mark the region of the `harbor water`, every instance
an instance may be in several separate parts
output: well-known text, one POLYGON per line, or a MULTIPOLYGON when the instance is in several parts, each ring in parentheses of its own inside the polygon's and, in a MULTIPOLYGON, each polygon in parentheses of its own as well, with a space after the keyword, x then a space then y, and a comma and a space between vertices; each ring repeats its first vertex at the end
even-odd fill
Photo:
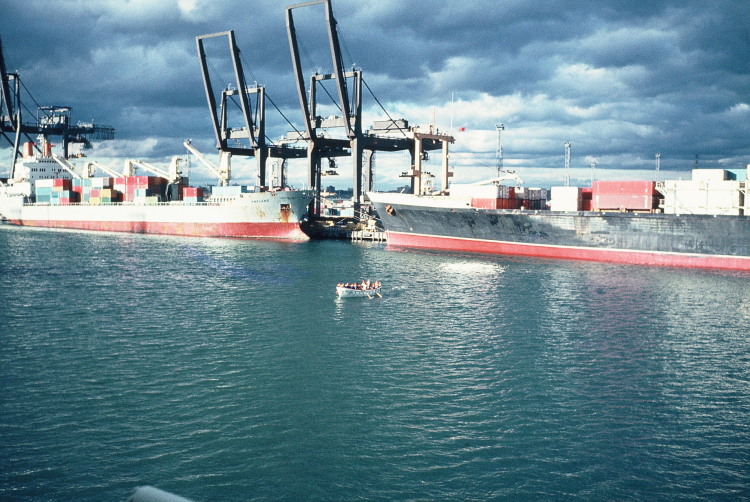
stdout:
POLYGON ((750 500, 750 278, 747 274, 389 249, 384 244, 335 241, 288 242, 189 238, 42 230, 0 225, 0 500, 124 501, 138 486, 149 485, 195 500, 750 500), (378 278, 383 284, 383 299, 335 299, 336 283, 378 278))

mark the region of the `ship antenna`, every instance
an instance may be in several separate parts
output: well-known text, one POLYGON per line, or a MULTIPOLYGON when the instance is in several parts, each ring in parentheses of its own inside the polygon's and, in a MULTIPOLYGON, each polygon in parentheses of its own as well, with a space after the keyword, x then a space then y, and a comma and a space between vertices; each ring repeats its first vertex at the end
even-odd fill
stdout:
POLYGON ((593 188, 594 180, 595 182, 595 177, 596 161, 592 161, 594 162, 591 162, 591 185, 593 188))
POLYGON ((660 161, 661 155, 660 153, 656 153, 655 155, 656 163, 656 181, 659 181, 660 161))
POLYGON ((503 154, 502 141, 501 134, 504 129, 504 124, 496 124, 497 136, 496 162, 497 173, 497 177, 500 178, 500 175, 503 168, 503 154))

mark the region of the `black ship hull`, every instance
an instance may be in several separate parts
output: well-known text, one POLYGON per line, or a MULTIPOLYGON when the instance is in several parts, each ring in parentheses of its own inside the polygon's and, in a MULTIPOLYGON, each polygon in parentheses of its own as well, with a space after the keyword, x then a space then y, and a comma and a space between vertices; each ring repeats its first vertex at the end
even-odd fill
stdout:
POLYGON ((442 207, 419 201, 417 197, 398 194, 371 194, 371 199, 386 228, 388 245, 474 252, 599 261, 649 265, 750 270, 750 217, 741 216, 680 215, 651 213, 605 212, 568 212, 478 209, 467 207, 442 207))

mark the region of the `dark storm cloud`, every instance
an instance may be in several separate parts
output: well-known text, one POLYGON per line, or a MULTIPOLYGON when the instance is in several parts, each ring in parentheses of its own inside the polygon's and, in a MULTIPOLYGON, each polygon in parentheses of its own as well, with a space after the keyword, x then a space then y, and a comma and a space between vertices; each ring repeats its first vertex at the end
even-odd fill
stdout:
MULTIPOLYGON (((649 166, 656 151, 662 152, 662 169, 688 169, 696 153, 708 165, 736 166, 750 160, 750 61, 750 3, 733 1, 564 1, 480 0, 471 3, 455 0, 422 2, 333 0, 346 64, 363 68, 365 80, 392 115, 403 115, 413 123, 430 122, 435 107, 445 129, 448 116, 477 135, 461 139, 488 158, 494 157, 494 123, 506 123, 506 153, 530 168, 558 165, 564 141, 572 141, 576 155, 607 160, 613 167, 642 168, 649 166)), ((148 142, 141 150, 155 157, 172 154, 186 136, 210 149, 212 138, 195 48, 195 35, 235 29, 249 82, 264 84, 272 100, 297 127, 301 125, 284 20, 285 1, 215 2, 200 0, 160 1, 0 0, 0 32, 10 70, 18 70, 40 103, 73 105, 75 118, 114 126, 122 142, 106 148, 113 156, 124 155, 140 141, 148 142)), ((302 44, 305 73, 331 71, 321 6, 294 10, 302 44)), ((270 108, 271 138, 292 128, 270 108)), ((386 116, 365 92, 369 120, 386 116)))

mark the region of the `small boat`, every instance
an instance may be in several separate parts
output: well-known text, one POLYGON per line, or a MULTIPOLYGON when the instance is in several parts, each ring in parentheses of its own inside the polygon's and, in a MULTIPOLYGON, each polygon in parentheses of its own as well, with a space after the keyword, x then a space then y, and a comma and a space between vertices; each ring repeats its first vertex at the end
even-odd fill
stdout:
POLYGON ((366 297, 371 298, 378 297, 382 297, 381 292, 381 287, 372 288, 366 289, 358 289, 349 287, 341 286, 336 286, 336 295, 341 298, 352 297, 366 297))

